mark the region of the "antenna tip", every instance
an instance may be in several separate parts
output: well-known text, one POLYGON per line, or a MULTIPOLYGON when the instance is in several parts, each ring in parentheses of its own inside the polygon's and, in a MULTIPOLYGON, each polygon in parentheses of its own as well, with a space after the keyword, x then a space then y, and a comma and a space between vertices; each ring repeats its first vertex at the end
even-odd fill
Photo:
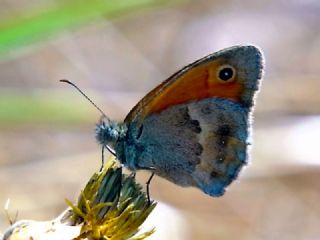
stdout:
POLYGON ((69 83, 70 83, 70 81, 65 79, 62 79, 58 81, 62 82, 69 83))

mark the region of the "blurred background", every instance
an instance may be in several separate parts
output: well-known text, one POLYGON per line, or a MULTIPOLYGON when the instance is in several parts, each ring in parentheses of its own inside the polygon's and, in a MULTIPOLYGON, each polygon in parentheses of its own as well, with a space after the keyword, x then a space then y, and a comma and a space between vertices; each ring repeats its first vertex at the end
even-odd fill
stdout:
MULTIPOLYGON (((320 239, 320 154, 319 149, 320 125, 320 0, 266 0, 262 1, 246 0, 184 0, 174 1, 152 0, 96 0, 92 1, 76 0, 34 0, 30 1, 10 0, 0 0, 0 229, 4 230, 9 224, 4 209, 5 202, 10 198, 9 214, 13 217, 18 210, 18 219, 46 220, 54 218, 67 206, 63 198, 74 199, 93 172, 98 170, 100 165, 100 148, 94 138, 94 127, 101 116, 77 91, 57 80, 65 78, 74 82, 86 92, 112 119, 122 120, 132 107, 150 90, 180 68, 193 61, 208 54, 229 46, 241 44, 255 44, 264 51, 266 62, 265 78, 257 100, 255 115, 251 163, 222 198, 212 198, 195 189, 180 188, 156 176, 151 186, 152 197, 161 203, 152 220, 158 231, 152 239, 241 239, 245 240, 298 239, 320 239)), ((142 172, 137 175, 140 182, 144 183, 150 175, 142 172)))

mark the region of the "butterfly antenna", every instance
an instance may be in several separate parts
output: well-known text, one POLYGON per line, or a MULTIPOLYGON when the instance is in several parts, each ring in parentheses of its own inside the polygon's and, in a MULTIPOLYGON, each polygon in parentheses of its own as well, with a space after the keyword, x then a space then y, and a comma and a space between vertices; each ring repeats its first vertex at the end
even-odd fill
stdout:
POLYGON ((86 95, 79 87, 72 82, 68 80, 64 79, 63 79, 59 81, 62 82, 63 82, 68 84, 72 86, 78 90, 94 107, 103 115, 103 117, 107 119, 109 123, 111 121, 101 109, 86 95))

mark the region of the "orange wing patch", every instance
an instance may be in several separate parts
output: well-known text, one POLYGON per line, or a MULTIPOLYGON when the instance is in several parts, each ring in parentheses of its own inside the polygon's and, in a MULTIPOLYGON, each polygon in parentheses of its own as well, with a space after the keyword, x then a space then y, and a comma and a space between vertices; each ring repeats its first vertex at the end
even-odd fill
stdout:
POLYGON ((173 105, 184 103, 190 101, 213 97, 217 97, 226 98, 235 101, 240 101, 240 97, 244 87, 242 83, 238 81, 238 77, 237 74, 232 82, 226 83, 218 79, 217 74, 218 69, 222 64, 218 62, 210 62, 202 64, 190 69, 185 73, 156 95, 154 95, 152 100, 144 107, 142 115, 146 116, 146 115, 159 112, 173 105))

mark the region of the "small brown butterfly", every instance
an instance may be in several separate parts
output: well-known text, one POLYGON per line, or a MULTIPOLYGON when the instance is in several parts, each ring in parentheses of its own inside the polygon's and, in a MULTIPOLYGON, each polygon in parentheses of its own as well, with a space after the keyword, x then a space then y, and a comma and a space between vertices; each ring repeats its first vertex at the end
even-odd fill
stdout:
POLYGON ((116 156, 124 166, 133 171, 141 169, 148 169, 176 184, 183 186, 193 186, 212 196, 221 196, 229 184, 236 179, 240 170, 248 161, 248 151, 251 123, 251 115, 255 97, 261 81, 264 64, 261 51, 253 46, 235 46, 209 55, 185 67, 173 75, 149 93, 132 109, 123 122, 104 121, 97 125, 96 132, 96 137, 102 145, 113 150, 116 156))

